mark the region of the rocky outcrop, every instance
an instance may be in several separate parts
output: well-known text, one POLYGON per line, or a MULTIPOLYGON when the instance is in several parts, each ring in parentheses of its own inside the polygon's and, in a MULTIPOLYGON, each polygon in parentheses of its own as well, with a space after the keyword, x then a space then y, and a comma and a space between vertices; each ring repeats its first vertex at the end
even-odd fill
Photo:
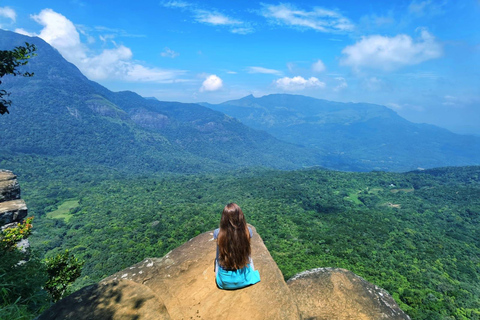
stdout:
MULTIPOLYGON (((260 237, 255 232, 252 241, 252 258, 262 277, 261 282, 253 286, 241 290, 229 291, 221 290, 216 287, 214 270, 215 246, 212 232, 207 232, 198 236, 172 251, 160 259, 147 259, 131 267, 121 271, 103 280, 98 286, 118 281, 129 280, 155 293, 156 297, 167 308, 170 319, 299 319, 299 313, 295 302, 285 282, 282 275, 260 237)), ((68 319, 66 311, 76 310, 78 306, 78 296, 70 296, 60 301, 40 317, 41 320, 50 319, 68 319)), ((88 299, 89 288, 81 300, 88 299)), ((166 315, 156 319, 169 319, 166 315)), ((91 319, 96 319, 92 312, 91 319)), ((81 313, 86 314, 83 308, 81 313)), ((114 317, 110 319, 122 319, 114 317)))
POLYGON ((398 306, 392 297, 384 290, 368 282, 362 278, 347 270, 338 268, 319 268, 317 269, 309 270, 296 275, 287 282, 292 294, 295 298, 303 319, 332 320, 369 320, 373 319, 377 320, 384 319, 399 320, 410 319, 398 306))
POLYGON ((151 112, 144 109, 140 109, 131 115, 131 119, 137 124, 144 128, 151 129, 163 129, 169 124, 170 120, 166 115, 160 114, 156 112, 151 112))
POLYGON ((228 291, 218 289, 215 284, 214 261, 216 247, 212 232, 203 233, 160 258, 147 259, 115 274, 94 285, 85 288, 61 300, 40 316, 38 320, 63 319, 182 319, 355 319, 410 319, 399 308, 388 293, 346 270, 329 268, 317 269, 301 273, 285 283, 283 276, 256 231, 252 228, 254 232, 252 240, 252 257, 261 277, 261 283, 240 290, 228 291))
POLYGON ((7 227, 12 226, 18 222, 22 221, 27 215, 27 207, 24 200, 20 199, 20 188, 16 176, 11 171, 5 170, 0 170, 0 225, 3 229, 7 227))
POLYGON ((152 291, 147 286, 128 280, 116 280, 114 281, 107 281, 86 287, 74 293, 42 314, 37 320, 44 319, 63 319, 86 320, 98 319, 119 320, 135 319, 142 320, 169 320, 171 319, 165 306, 152 291))
POLYGON ((0 202, 8 201, 18 199, 20 198, 20 188, 17 180, 15 175, 10 171, 6 170, 0 170, 0 202))

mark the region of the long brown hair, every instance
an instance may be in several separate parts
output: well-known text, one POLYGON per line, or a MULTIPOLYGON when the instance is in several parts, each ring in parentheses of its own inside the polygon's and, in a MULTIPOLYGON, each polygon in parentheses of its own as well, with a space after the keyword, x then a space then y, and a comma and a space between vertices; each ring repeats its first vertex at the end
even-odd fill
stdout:
POLYGON ((240 207, 234 203, 228 203, 223 210, 220 223, 220 228, 218 236, 219 258, 219 263, 224 269, 235 270, 245 267, 248 263, 251 252, 250 241, 250 236, 244 215, 240 207))

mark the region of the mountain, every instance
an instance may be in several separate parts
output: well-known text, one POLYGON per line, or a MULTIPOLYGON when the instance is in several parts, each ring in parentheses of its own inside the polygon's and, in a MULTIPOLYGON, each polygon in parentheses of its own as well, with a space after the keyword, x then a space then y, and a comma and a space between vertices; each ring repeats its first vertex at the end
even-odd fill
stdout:
POLYGON ((236 118, 250 127, 268 132, 279 139, 292 143, 300 144, 309 149, 313 149, 325 155, 322 165, 333 168, 348 170, 372 170, 405 171, 423 168, 480 164, 480 137, 460 135, 432 125, 412 123, 399 116, 392 110, 383 106, 364 103, 343 103, 317 99, 299 95, 273 94, 257 98, 251 95, 238 100, 228 101, 217 105, 202 103, 203 105, 236 118))
POLYGON ((225 170, 242 167, 269 167, 281 169, 293 169, 309 166, 322 166, 340 170, 361 171, 379 170, 392 171, 405 171, 421 168, 480 164, 480 137, 458 135, 434 126, 412 123, 398 116, 394 111, 380 105, 331 102, 297 95, 270 95, 259 98, 250 96, 216 105, 167 102, 142 97, 132 92, 112 92, 82 75, 80 71, 43 40, 0 30, 0 48, 7 49, 29 42, 37 45, 37 56, 31 59, 24 70, 34 72, 34 78, 3 77, 1 88, 11 92, 12 103, 11 114, 0 117, 0 131, 1 137, 0 154, 10 170, 16 170, 15 159, 29 155, 52 158, 81 165, 141 173, 154 172, 192 172, 225 170))
POLYGON ((73 164, 101 165, 106 167, 135 172, 187 172, 210 171, 251 166, 262 166, 286 169, 298 168, 304 165, 315 165, 319 162, 314 153, 297 146, 279 140, 264 132, 252 129, 236 120, 221 113, 199 105, 146 99, 132 92, 112 92, 87 78, 72 64, 66 61, 55 49, 39 38, 33 38, 0 29, 0 48, 9 49, 27 42, 35 44, 37 48, 37 55, 31 59, 25 69, 36 74, 31 78, 17 77, 3 77, 1 87, 11 93, 12 104, 9 115, 0 117, 0 132, 1 138, 0 153, 1 157, 31 155, 67 159, 73 164))

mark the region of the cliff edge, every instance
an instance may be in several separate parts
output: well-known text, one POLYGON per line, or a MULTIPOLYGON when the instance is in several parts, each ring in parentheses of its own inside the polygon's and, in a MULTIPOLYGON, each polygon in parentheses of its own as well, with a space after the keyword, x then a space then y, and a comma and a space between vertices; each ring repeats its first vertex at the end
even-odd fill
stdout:
POLYGON ((28 210, 25 201, 20 198, 20 187, 15 174, 8 170, 0 169, 0 225, 2 229, 15 226, 19 222, 20 222, 27 216, 28 210))
POLYGON ((40 316, 38 320, 57 319, 134 319, 138 320, 159 319, 316 319, 320 320, 343 319, 410 319, 407 315, 401 310, 388 293, 346 270, 329 268, 315 269, 300 274, 285 282, 281 273, 256 230, 252 227, 254 234, 252 241, 252 257, 261 277, 261 283, 240 290, 228 291, 218 289, 215 284, 214 261, 216 248, 212 232, 203 233, 170 252, 162 258, 147 259, 115 274, 94 285, 86 287, 59 301, 40 316))

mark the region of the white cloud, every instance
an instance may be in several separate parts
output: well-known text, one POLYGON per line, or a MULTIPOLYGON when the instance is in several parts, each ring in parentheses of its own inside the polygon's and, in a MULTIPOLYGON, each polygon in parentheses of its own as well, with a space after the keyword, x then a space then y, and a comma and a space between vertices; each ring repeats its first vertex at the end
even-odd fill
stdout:
POLYGON ((271 5, 263 5, 262 15, 268 19, 278 24, 283 25, 298 27, 305 29, 311 29, 322 32, 340 32, 351 31, 355 28, 348 18, 346 18, 336 11, 326 9, 319 7, 314 7, 312 11, 307 11, 299 9, 292 5, 287 4, 271 5))
POLYGON ((158 68, 151 68, 144 66, 133 60, 133 53, 129 48, 122 45, 116 46, 112 49, 105 49, 99 54, 92 54, 86 45, 81 42, 78 30, 73 23, 64 16, 50 9, 44 9, 37 15, 31 16, 34 20, 43 26, 43 28, 38 36, 54 47, 63 55, 65 59, 74 64, 89 78, 93 80, 103 80, 110 79, 137 82, 150 82, 167 83, 179 81, 178 77, 185 73, 185 71, 179 70, 166 70, 158 68))
POLYGON ((190 4, 186 2, 182 1, 168 1, 163 3, 163 6, 167 7, 176 8, 185 8, 190 6, 190 4))
POLYGON ((292 62, 288 62, 286 65, 289 71, 289 72, 294 73, 295 67, 296 69, 296 64, 292 62))
POLYGON ((366 77, 361 83, 362 87, 365 89, 369 91, 384 91, 388 89, 386 84, 383 80, 376 77, 366 77))
POLYGON ((202 84, 202 86, 200 89, 201 92, 206 91, 214 91, 218 90, 223 87, 223 83, 222 79, 215 75, 209 75, 202 84))
POLYGON ((323 62, 319 59, 318 61, 312 64, 312 69, 314 72, 321 73, 325 71, 326 69, 326 68, 323 62))
POLYGON ((232 33, 245 35, 251 33, 255 31, 250 24, 245 22, 228 16, 222 13, 215 9, 206 9, 198 5, 186 2, 180 1, 170 1, 161 3, 164 7, 171 8, 175 8, 179 9, 183 11, 189 12, 193 15, 193 19, 198 22, 205 24, 216 26, 224 26, 230 29, 229 31, 232 33))
MULTIPOLYGON (((104 26, 96 26, 92 29, 99 32, 107 33, 103 36, 105 37, 112 38, 121 37, 142 38, 146 38, 146 35, 142 34, 132 34, 123 29, 106 27, 104 26)), ((81 25, 76 24, 77 30, 79 30, 81 33, 86 35, 87 30, 92 28, 81 25)))
POLYGON ((69 61, 75 64, 79 63, 87 58, 86 53, 86 47, 81 43, 79 34, 73 23, 64 16, 55 12, 51 9, 44 9, 37 15, 32 16, 33 19, 44 27, 38 36, 54 47, 69 61))
POLYGON ((100 35, 98 36, 101 41, 103 42, 107 42, 113 40, 115 37, 115 35, 111 34, 103 34, 105 35, 100 35))
POLYGON ((176 79, 179 75, 179 71, 175 70, 167 70, 155 68, 148 68, 139 64, 127 63, 125 69, 126 79, 131 81, 142 82, 152 82, 165 83, 184 82, 186 80, 176 79))
POLYGON ((214 12, 206 10, 195 10, 196 20, 203 23, 215 25, 234 25, 241 24, 242 22, 231 18, 227 16, 217 12, 214 12))
POLYGON ((162 57, 165 57, 174 58, 180 55, 176 52, 167 47, 166 47, 163 52, 160 53, 162 57))
POLYGON ((395 23, 395 19, 391 10, 387 15, 381 15, 373 14, 362 16, 359 23, 359 29, 366 33, 374 32, 376 30, 381 30, 386 27, 393 26, 395 23))
POLYGON ((319 81, 319 78, 311 77, 308 80, 300 76, 296 76, 291 78, 287 77, 281 78, 275 81, 275 85, 280 88, 286 91, 294 91, 303 90, 307 88, 324 88, 326 83, 319 81))
POLYGON ((98 55, 90 57, 85 57, 81 62, 81 66, 88 65, 83 71, 84 71, 87 77, 98 80, 108 79, 110 77, 117 77, 122 78, 127 74, 128 64, 125 62, 132 58, 133 54, 130 49, 124 46, 120 46, 114 49, 107 49, 98 55))
POLYGON ((282 73, 283 72, 274 69, 270 69, 262 67, 258 67, 254 66, 252 67, 248 67, 247 69, 248 73, 257 73, 266 74, 281 75, 282 73))
POLYGON ((443 105, 450 106, 456 106, 458 102, 458 98, 454 96, 453 96, 448 95, 444 96, 444 101, 442 103, 443 105))
POLYGON ((476 98, 472 98, 467 96, 460 96, 444 95, 442 105, 450 107, 461 108, 465 107, 469 105, 478 105, 479 101, 478 100, 480 99, 476 98))
POLYGON ((342 77, 337 77, 334 79, 338 81, 338 83, 336 87, 334 87, 334 91, 338 92, 348 87, 348 85, 346 79, 342 77))
POLYGON ((35 33, 32 33, 25 30, 21 28, 18 28, 14 30, 14 32, 24 35, 32 37, 37 36, 35 33))
POLYGON ((437 58, 442 55, 442 47, 428 31, 424 29, 420 29, 420 38, 415 41, 408 35, 402 34, 392 37, 388 37, 376 35, 364 37, 358 42, 343 49, 342 52, 345 56, 341 61, 341 65, 346 65, 358 69, 365 67, 374 69, 393 70, 408 65, 414 65, 428 60, 437 58))
POLYGON ((251 27, 242 27, 238 28, 235 28, 231 29, 231 31, 232 33, 244 35, 249 34, 255 32, 255 29, 251 27))
POLYGON ((9 19, 13 21, 11 22, 15 22, 16 20, 16 13, 12 8, 8 7, 0 7, 0 17, 4 17, 9 19))
POLYGON ((410 3, 409 8, 409 13, 421 17, 427 15, 432 16, 441 14, 445 13, 443 8, 447 3, 447 1, 434 0, 429 0, 419 1, 415 0, 410 3))
POLYGON ((424 106, 415 104, 406 103, 398 104, 400 103, 388 102, 390 103, 385 103, 384 105, 396 111, 408 111, 423 112, 426 110, 424 106))
POLYGON ((396 103, 386 103, 386 106, 392 109, 397 110, 402 110, 403 108, 402 106, 396 103))

